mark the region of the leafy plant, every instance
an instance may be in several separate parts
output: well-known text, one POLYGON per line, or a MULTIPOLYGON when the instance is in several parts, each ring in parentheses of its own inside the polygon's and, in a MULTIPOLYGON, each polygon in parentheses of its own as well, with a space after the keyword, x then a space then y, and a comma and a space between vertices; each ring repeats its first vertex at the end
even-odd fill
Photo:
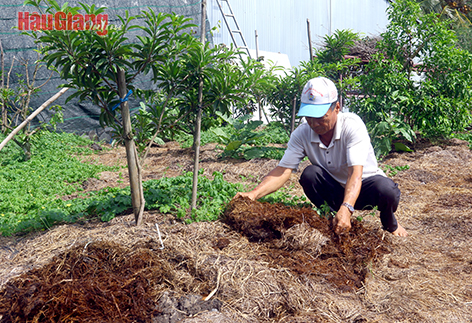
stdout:
POLYGON ((259 132, 262 135, 255 140, 257 145, 261 146, 269 144, 285 144, 289 141, 289 137, 285 131, 283 125, 279 122, 274 121, 262 126, 259 132))
MULTIPOLYGON (((38 59, 32 65, 29 60, 13 57, 9 71, 4 70, 0 71, 2 78, 0 92, 1 118, 0 119, 0 131, 3 135, 7 136, 34 111, 30 105, 31 100, 49 80, 51 76, 44 82, 37 86, 36 81, 38 73, 42 72, 45 66, 38 59), (10 86, 11 74, 15 61, 19 61, 25 71, 25 75, 16 74, 18 81, 15 87, 10 86)), ((63 121, 62 107, 58 106, 54 106, 49 109, 53 112, 48 124, 47 122, 40 123, 39 127, 34 128, 29 124, 22 128, 12 139, 24 152, 24 160, 31 158, 31 148, 32 138, 36 132, 46 129, 51 125, 55 131, 56 124, 63 121)), ((4 67, 4 61, 3 48, 0 42, 1 62, 0 66, 4 67)), ((39 59, 39 53, 37 58, 39 59)))
MULTIPOLYGON (((203 49, 191 53, 182 70, 182 81, 179 82, 181 89, 175 92, 183 94, 175 103, 180 115, 187 111, 192 111, 193 115, 197 110, 198 82, 201 76, 203 80, 202 115, 202 131, 220 126, 223 121, 227 122, 232 113, 231 108, 238 110, 244 109, 254 97, 253 92, 255 88, 262 87, 268 77, 262 64, 254 60, 237 60, 237 52, 231 47, 218 46, 210 48, 208 42, 203 49)), ((187 117, 179 126, 181 130, 194 135, 195 128, 194 121, 187 117)))
MULTIPOLYGON (((302 62, 299 68, 294 68, 289 71, 284 71, 284 74, 276 78, 273 82, 275 89, 267 89, 266 95, 267 101, 270 105, 269 111, 271 117, 282 125, 288 137, 291 132, 291 125, 292 117, 299 108, 301 92, 307 81, 312 78, 324 75, 324 71, 322 65, 316 60, 306 62, 302 62)), ((297 124, 294 124, 294 128, 298 125, 297 124)))
POLYGON ((249 61, 253 64, 247 66, 246 71, 247 79, 250 86, 245 89, 250 95, 249 99, 246 104, 237 104, 233 106, 234 116, 239 117, 248 114, 263 116, 265 117, 267 122, 269 123, 268 117, 263 107, 268 105, 268 99, 266 94, 272 92, 276 87, 275 85, 277 81, 277 73, 284 70, 283 67, 274 65, 271 60, 264 64, 263 59, 258 61, 252 60, 249 61))
MULTIPOLYGON (((372 140, 375 153, 378 158, 385 156, 392 150, 392 142, 393 138, 402 138, 412 143, 416 136, 416 135, 409 125, 404 122, 399 118, 382 115, 378 119, 383 120, 379 122, 372 121, 367 124, 368 129, 370 129, 370 135, 372 140)), ((409 147, 402 143, 393 143, 397 151, 412 151, 409 147)))
POLYGON ((327 35, 323 37, 322 49, 316 51, 316 58, 323 66, 326 76, 331 79, 338 82, 338 86, 339 94, 344 97, 345 95, 345 90, 356 82, 356 75, 360 67, 359 65, 360 59, 345 56, 350 52, 350 50, 360 38, 359 34, 348 29, 341 30, 336 30, 333 35, 327 35))
POLYGON ((464 132, 455 133, 451 136, 454 138, 457 138, 461 140, 465 140, 465 141, 469 142, 469 148, 472 149, 472 132, 468 131, 464 131, 464 132))
MULTIPOLYGON (((85 221, 91 218, 99 218, 103 221, 108 221, 119 215, 132 210, 132 201, 130 195, 130 188, 109 187, 96 191, 84 193, 82 187, 85 180, 92 177, 97 177, 99 172, 106 170, 119 170, 115 167, 107 167, 88 162, 85 157, 94 151, 89 148, 92 143, 89 139, 71 134, 60 134, 45 132, 39 135, 33 147, 33 155, 29 161, 23 161, 21 149, 16 146, 7 146, 0 154, 0 231, 3 235, 47 229, 57 224, 85 221)), ((241 184, 235 184, 225 181, 221 173, 215 172, 212 180, 203 175, 203 170, 200 170, 198 185, 198 208, 189 211, 191 192, 192 175, 189 171, 180 176, 147 181, 143 185, 147 209, 156 209, 163 213, 172 214, 186 222, 199 221, 211 221, 217 219, 227 204, 237 192, 244 189, 241 184)), ((290 205, 305 205, 306 198, 293 196, 289 189, 281 190, 267 197, 267 201, 284 203, 290 205)), ((123 178, 120 172, 119 178, 123 178)))
MULTIPOLYGON (((272 144, 284 144, 288 142, 289 138, 283 129, 279 122, 273 122, 265 126, 261 125, 253 132, 258 135, 254 139, 252 146, 242 144, 236 151, 226 154, 222 154, 222 157, 226 156, 230 156, 234 158, 242 158, 246 159, 261 158, 275 159, 280 160, 285 152, 285 148, 266 146, 272 144)), ((231 118, 230 123, 223 126, 217 127, 213 127, 203 132, 201 138, 201 144, 204 145, 208 143, 225 143, 226 148, 228 139, 222 139, 218 134, 222 135, 226 138, 230 137, 235 134, 235 129, 231 122, 237 122, 231 118)), ((192 146, 193 138, 192 136, 184 134, 178 134, 174 137, 182 146, 188 148, 192 146)))
MULTIPOLYGON (((212 127, 202 132, 201 137, 201 144, 202 146, 209 143, 215 143, 219 142, 219 138, 218 137, 214 132, 213 130, 218 127, 212 127)), ((192 147, 193 143, 193 137, 192 135, 180 132, 181 133, 176 133, 173 137, 174 140, 180 143, 181 147, 185 148, 189 148, 192 147)), ((225 125, 227 126, 222 126, 219 128, 223 128, 223 131, 230 131, 225 129, 228 127, 231 127, 231 125, 225 125)))
POLYGON ((288 188, 282 188, 260 199, 261 202, 276 203, 281 203, 288 206, 303 207, 311 207, 311 203, 307 200, 305 196, 300 197, 295 195, 290 191, 294 188, 292 186, 288 188))
POLYGON ((471 24, 470 18, 471 8, 470 1, 462 0, 457 0, 453 1, 449 0, 415 0, 420 6, 424 13, 434 13, 438 15, 441 19, 446 20, 455 28, 466 27, 471 27, 472 23, 471 24))
MULTIPOLYGON (((262 124, 262 121, 257 121, 249 120, 253 116, 249 115, 245 115, 236 119, 228 118, 223 118, 233 127, 226 127, 226 131, 222 128, 217 128, 212 130, 214 134, 218 137, 220 143, 226 145, 224 151, 223 156, 236 157, 240 154, 242 146, 254 144, 257 138, 262 136, 254 130, 262 124)), ((255 149, 252 153, 253 155, 258 153, 255 149)))
POLYGON ((241 154, 244 159, 248 160, 256 158, 263 158, 281 160, 285 152, 285 148, 273 147, 263 147, 255 146, 253 147, 245 147, 241 149, 241 154))
MULTIPOLYGON (((102 221, 109 221, 116 216, 132 209, 132 202, 130 196, 129 187, 123 188, 106 188, 98 191, 85 194, 79 194, 78 198, 66 200, 58 198, 56 194, 49 193, 52 198, 44 199, 45 195, 41 195, 42 201, 34 199, 35 195, 33 189, 26 198, 34 201, 30 203, 36 207, 29 207, 25 214, 19 214, 20 210, 11 205, 16 202, 15 196, 10 191, 8 210, 0 209, 0 230, 3 235, 9 235, 13 233, 47 229, 56 224, 74 222, 98 216, 102 221)), ((188 212, 191 196, 192 173, 188 172, 183 175, 171 178, 162 178, 158 180, 151 180, 144 183, 146 203, 148 209, 156 209, 163 213, 170 213, 187 222, 216 220, 223 211, 225 206, 237 192, 242 189, 241 184, 233 184, 224 180, 222 174, 217 172, 213 174, 213 180, 200 175, 199 180, 198 200, 199 208, 188 212)), ((69 194, 79 188, 74 186, 67 191, 62 191, 69 194)), ((59 192, 57 186, 53 186, 51 191, 59 192)))
POLYGON ((410 141, 414 138, 413 133, 417 132, 425 138, 446 137, 457 131, 461 131, 472 121, 470 110, 472 99, 472 90, 469 85, 472 80, 472 55, 457 47, 457 38, 446 22, 442 21, 434 14, 423 15, 416 3, 406 0, 400 0, 393 3, 388 10, 390 22, 379 44, 380 52, 375 54, 365 69, 365 73, 359 77, 359 89, 362 95, 349 101, 349 108, 361 116, 367 124, 369 132, 374 132, 373 141, 375 146, 381 149, 375 153, 382 155, 388 152, 393 140, 402 138, 410 141))
MULTIPOLYGON (((377 209, 378 211, 378 206, 375 206, 371 209, 373 210, 366 215, 375 216, 377 209)), ((359 214, 356 218, 356 220, 360 222, 363 221, 364 217, 360 215, 359 214)))
MULTIPOLYGON (((189 18, 172 14, 156 13, 151 9, 137 16, 143 19, 144 26, 131 24, 138 17, 130 16, 127 11, 125 17, 119 17, 121 26, 109 26, 103 34, 91 29, 78 32, 74 31, 48 30, 41 33, 31 32, 37 42, 43 45, 42 52, 48 67, 54 65, 61 78, 69 83, 65 86, 77 90, 67 100, 77 97, 81 100, 90 99, 102 109, 100 124, 115 127, 116 131, 125 143, 134 213, 137 225, 141 224, 144 205, 140 162, 137 155, 128 104, 128 98, 133 92, 149 97, 149 90, 136 88, 134 82, 139 75, 152 73, 154 82, 159 82, 162 75, 166 75, 168 82, 174 82, 166 73, 173 68, 180 68, 179 62, 182 55, 199 58, 200 48, 197 41, 193 36, 191 30, 195 25, 189 23, 189 18), (131 30, 140 29, 143 35, 136 36, 136 43, 130 42, 131 30)), ((66 2, 61 9, 55 0, 45 0, 46 12, 61 11, 72 14, 77 13, 80 7, 70 7, 66 2)), ((79 3, 88 15, 98 15, 106 9, 79 3)), ((42 0, 26 0, 24 4, 30 4, 36 7, 38 11, 43 12, 42 0)), ((160 122, 174 93, 167 94, 159 119, 160 122)), ((149 141, 149 149, 160 130, 160 123, 149 141)), ((163 87, 169 83, 161 82, 163 87)), ((147 155, 143 152, 143 159, 147 155)))
MULTIPOLYGON (((143 162, 142 158, 143 158, 148 146, 152 143, 151 142, 159 145, 163 145, 164 143, 163 139, 157 136, 154 136, 155 130, 158 124, 159 115, 155 115, 160 111, 156 109, 149 109, 144 102, 140 102, 141 107, 138 112, 131 116, 131 123, 134 130, 134 137, 136 145, 137 151, 141 158, 141 162, 143 162)), ((114 127, 114 129, 111 133, 114 140, 114 144, 124 144, 123 138, 120 136, 120 132, 119 127, 114 127)))
MULTIPOLYGON (((226 205, 237 192, 242 188, 240 184, 234 184, 224 181, 222 173, 216 172, 213 175, 213 180, 200 175, 204 172, 201 169, 198 184, 198 207, 189 212, 189 208, 191 200, 191 186, 193 180, 191 172, 187 172, 180 176, 168 178, 164 177, 157 180, 150 180, 143 183, 147 208, 148 210, 155 209, 162 213, 168 213, 173 214, 178 218, 187 222, 202 221, 212 221, 217 219, 226 205)), ((110 188, 91 195, 86 210, 87 217, 100 216, 102 221, 108 221, 125 211, 131 209, 132 205, 129 196, 129 188, 120 189, 116 188, 110 189, 110 188)))
POLYGON ((313 206, 313 207, 320 217, 323 218, 331 219, 335 217, 336 216, 336 212, 330 207, 326 201, 325 200, 324 204, 319 207, 313 206))
POLYGON ((353 46, 356 40, 360 38, 358 33, 352 32, 354 31, 347 29, 342 30, 336 30, 333 35, 327 35, 323 37, 322 49, 317 51, 316 55, 319 61, 323 63, 331 63, 341 61, 345 59, 344 56, 349 53, 349 48, 353 46))
MULTIPOLYGON (((212 221, 217 219, 222 213, 226 205, 238 191, 242 189, 242 185, 237 183, 230 183, 224 180, 222 174, 218 172, 213 172, 213 181, 203 176, 199 176, 198 187, 198 208, 191 210, 190 215, 187 210, 191 200, 191 188, 192 177, 190 171, 181 176, 170 178, 164 178, 158 181, 150 181, 146 182, 146 197, 150 202, 150 207, 157 206, 162 213, 174 213, 179 218, 183 219, 187 222, 212 221)), ((204 173, 202 169, 200 173, 204 173)))
POLYGON ((338 30, 335 35, 325 37, 325 48, 317 52, 317 57, 310 61, 300 63, 300 66, 289 71, 285 71, 284 75, 272 81, 275 89, 270 88, 266 94, 268 103, 270 104, 269 110, 272 118, 278 121, 284 128, 288 136, 300 122, 296 120, 296 113, 301 103, 300 99, 303 88, 310 79, 321 76, 327 77, 333 80, 336 84, 341 96, 345 96, 347 90, 351 89, 357 82, 356 73, 354 73, 358 68, 359 59, 345 58, 344 56, 348 51, 350 46, 354 44, 354 40, 358 38, 358 35, 348 30, 338 30))

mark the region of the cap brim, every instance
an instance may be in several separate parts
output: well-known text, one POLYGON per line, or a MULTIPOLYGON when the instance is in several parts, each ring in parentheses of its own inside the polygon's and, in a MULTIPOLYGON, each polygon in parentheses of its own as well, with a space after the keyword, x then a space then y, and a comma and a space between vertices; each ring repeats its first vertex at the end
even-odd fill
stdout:
POLYGON ((331 105, 331 103, 325 104, 316 104, 318 105, 301 103, 301 105, 299 111, 297 115, 299 117, 308 117, 319 118, 324 116, 327 112, 331 105))

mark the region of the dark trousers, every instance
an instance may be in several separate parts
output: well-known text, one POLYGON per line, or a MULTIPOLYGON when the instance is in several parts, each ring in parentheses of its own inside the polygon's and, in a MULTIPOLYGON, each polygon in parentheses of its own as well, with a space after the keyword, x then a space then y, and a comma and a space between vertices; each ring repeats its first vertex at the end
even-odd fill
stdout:
MULTIPOLYGON (((393 182, 390 178, 379 175, 376 175, 363 179, 360 194, 354 206, 356 210, 372 210, 376 205, 380 213, 380 217, 383 229, 392 232, 399 228, 394 213, 398 206, 400 198, 400 191, 397 184, 393 182)), ((329 206, 335 211, 339 210, 344 198, 344 188, 336 181, 322 168, 316 165, 311 165, 306 167, 301 176, 299 181, 306 195, 315 206, 320 207, 326 201, 329 206)))

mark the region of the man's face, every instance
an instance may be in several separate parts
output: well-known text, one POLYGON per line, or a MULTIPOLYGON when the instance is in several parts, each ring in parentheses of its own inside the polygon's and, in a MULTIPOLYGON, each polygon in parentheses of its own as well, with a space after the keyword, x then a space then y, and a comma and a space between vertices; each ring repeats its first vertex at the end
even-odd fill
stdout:
POLYGON ((319 135, 324 135, 333 130, 336 124, 337 119, 337 115, 339 112, 339 103, 337 103, 335 108, 332 111, 331 107, 326 114, 322 117, 318 118, 309 117, 305 117, 309 125, 313 131, 319 135))

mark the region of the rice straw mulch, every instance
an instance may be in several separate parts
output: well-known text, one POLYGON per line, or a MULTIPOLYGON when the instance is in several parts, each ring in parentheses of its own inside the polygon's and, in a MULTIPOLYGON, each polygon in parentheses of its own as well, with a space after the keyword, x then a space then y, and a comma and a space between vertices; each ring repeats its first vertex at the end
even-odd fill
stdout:
MULTIPOLYGON (((230 205, 223 221, 185 225, 157 213, 147 211, 145 226, 134 227, 131 215, 119 217, 108 223, 90 223, 58 226, 46 232, 13 237, 0 237, 0 308, 1 322, 45 321, 48 314, 56 321, 109 322, 365 322, 470 322, 472 313, 472 155, 463 142, 455 141, 445 145, 417 147, 415 154, 391 154, 384 163, 394 166, 410 165, 410 169, 399 173, 394 178, 403 193, 397 217, 411 235, 407 238, 394 237, 380 230, 380 220, 363 212, 364 222, 353 221, 353 228, 348 237, 338 239, 330 233, 329 222, 314 215, 310 209, 300 210, 243 201, 230 205), (158 222, 164 241, 162 250, 155 227, 158 222)), ((213 160, 205 166, 205 172, 224 168, 230 177, 257 175, 257 164, 244 163, 245 169, 213 160)))

